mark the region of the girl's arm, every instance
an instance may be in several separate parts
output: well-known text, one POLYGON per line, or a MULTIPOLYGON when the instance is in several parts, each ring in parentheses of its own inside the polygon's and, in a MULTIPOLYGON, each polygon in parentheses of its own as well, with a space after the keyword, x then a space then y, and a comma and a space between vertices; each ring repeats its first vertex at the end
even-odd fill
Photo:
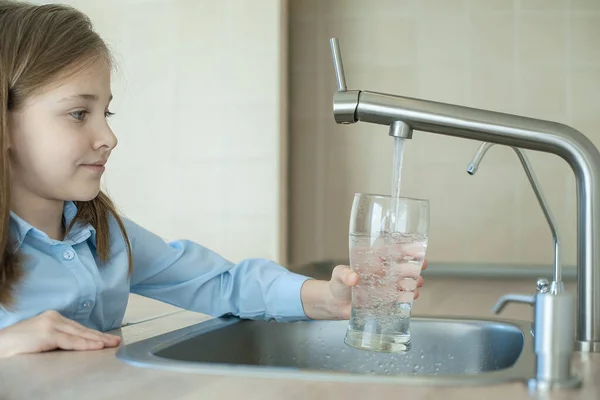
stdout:
POLYGON ((264 259, 248 259, 236 264, 227 260, 215 252, 197 243, 185 239, 168 243, 156 235, 129 220, 123 219, 132 244, 134 263, 134 269, 130 284, 131 292, 172 304, 182 308, 215 316, 230 314, 251 319, 274 319, 280 321, 307 319, 301 300, 301 288, 308 278, 291 272, 274 262, 264 259))

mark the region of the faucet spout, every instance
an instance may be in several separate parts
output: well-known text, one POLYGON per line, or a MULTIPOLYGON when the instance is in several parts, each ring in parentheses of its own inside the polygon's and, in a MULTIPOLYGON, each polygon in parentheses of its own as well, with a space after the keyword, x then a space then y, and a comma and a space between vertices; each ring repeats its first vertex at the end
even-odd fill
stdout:
POLYGON ((494 144, 485 142, 481 144, 474 156, 472 160, 467 167, 467 172, 469 175, 473 175, 476 173, 483 158, 487 152, 494 144))
MULTIPOLYGON (((577 279, 578 283, 576 341, 577 349, 586 352, 600 352, 600 152, 588 138, 574 128, 555 122, 438 102, 383 93, 359 90, 334 91, 333 100, 333 111, 336 122, 341 123, 363 122, 384 125, 388 127, 398 120, 405 123, 414 131, 421 131, 551 153, 560 157, 568 163, 576 176, 578 205, 577 212, 578 237, 577 242, 577 279)), ((344 90, 347 83, 343 79, 343 85, 337 85, 344 90)))

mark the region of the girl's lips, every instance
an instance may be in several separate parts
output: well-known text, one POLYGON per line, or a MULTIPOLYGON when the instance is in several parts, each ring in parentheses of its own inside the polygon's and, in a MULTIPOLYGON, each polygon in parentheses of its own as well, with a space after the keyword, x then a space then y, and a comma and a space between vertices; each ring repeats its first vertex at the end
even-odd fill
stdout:
POLYGON ((107 160, 108 159, 100 159, 102 160, 95 161, 91 163, 87 164, 81 164, 81 166, 96 172, 103 172, 105 169, 104 165, 106 164, 107 160))
POLYGON ((104 165, 100 164, 84 164, 82 166, 93 171, 98 172, 103 172, 105 169, 104 165))

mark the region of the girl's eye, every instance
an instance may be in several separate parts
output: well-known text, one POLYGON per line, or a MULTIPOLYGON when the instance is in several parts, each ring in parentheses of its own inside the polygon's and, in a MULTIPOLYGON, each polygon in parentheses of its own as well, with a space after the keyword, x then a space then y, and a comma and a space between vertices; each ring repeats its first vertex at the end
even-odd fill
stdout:
POLYGON ((75 111, 70 113, 71 116, 79 121, 83 121, 87 112, 88 111, 82 110, 78 110, 80 111, 75 111))
MULTIPOLYGON (((84 110, 78 110, 80 111, 75 111, 70 113, 70 115, 74 118, 79 121, 83 121, 88 113, 88 111, 84 110)), ((105 113, 105 117, 108 118, 114 115, 116 115, 115 114, 109 111, 106 111, 105 113)))

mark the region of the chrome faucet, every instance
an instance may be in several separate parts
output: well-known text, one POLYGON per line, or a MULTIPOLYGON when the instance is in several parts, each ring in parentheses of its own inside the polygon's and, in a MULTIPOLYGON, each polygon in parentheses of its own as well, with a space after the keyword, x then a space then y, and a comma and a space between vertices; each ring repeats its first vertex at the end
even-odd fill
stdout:
POLYGON ((570 165, 576 177, 578 205, 577 216, 578 231, 576 332, 575 336, 576 350, 583 352, 600 352, 600 152, 587 137, 573 128, 554 122, 438 102, 362 90, 347 90, 339 44, 336 38, 331 38, 331 45, 338 90, 333 94, 333 112, 335 121, 340 124, 366 122, 388 126, 390 136, 410 138, 416 130, 546 152, 558 155, 570 165))
MULTIPOLYGON (((531 326, 531 333, 534 338, 535 344, 534 348, 536 359, 535 377, 531 378, 528 383, 532 390, 545 390, 559 388, 578 388, 581 384, 581 378, 571 373, 571 361, 574 344, 574 303, 572 294, 565 291, 562 276, 560 257, 560 243, 557 225, 548 206, 534 171, 524 150, 512 146, 523 167, 552 233, 554 244, 554 275, 551 284, 545 277, 537 280, 537 294, 530 296, 515 294, 507 294, 501 297, 493 308, 494 314, 499 314, 507 303, 513 302, 529 304, 534 307, 534 320, 531 326)), ((479 165, 487 151, 493 144, 482 143, 468 167, 467 172, 472 175, 478 170, 479 165)))
POLYGON ((572 373, 571 364, 574 345, 573 337, 574 303, 572 294, 566 291, 551 293, 550 285, 546 279, 542 278, 537 281, 537 295, 529 296, 511 294, 503 296, 494 307, 494 311, 497 315, 508 302, 517 302, 529 304, 534 307, 534 320, 531 326, 531 333, 534 337, 535 365, 535 376, 528 380, 529 388, 533 391, 559 389, 575 389, 581 386, 581 377, 572 373))

